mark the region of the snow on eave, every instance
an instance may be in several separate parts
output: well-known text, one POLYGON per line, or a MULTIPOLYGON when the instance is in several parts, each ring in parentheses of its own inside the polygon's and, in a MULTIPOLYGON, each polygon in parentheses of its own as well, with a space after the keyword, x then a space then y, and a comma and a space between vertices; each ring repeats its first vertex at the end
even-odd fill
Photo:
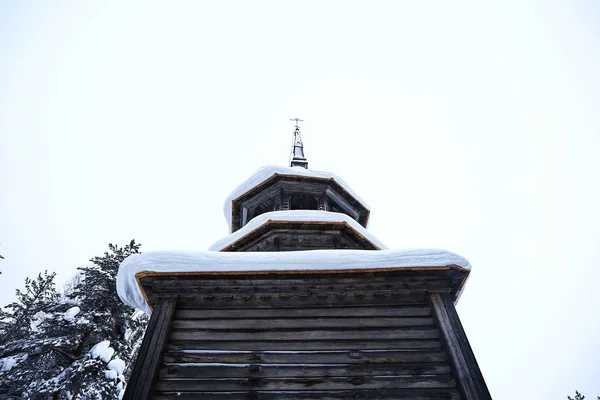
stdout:
MULTIPOLYGON (((323 273, 386 270, 447 270, 451 269, 469 272, 472 267, 465 258, 445 250, 429 249, 417 250, 323 250, 288 252, 152 252, 132 255, 121 263, 117 277, 117 289, 119 296, 124 303, 150 314, 150 308, 138 280, 145 276, 158 275, 200 274, 265 273, 323 273)), ((464 280, 459 291, 464 287, 464 280)))
POLYGON ((221 251, 242 239, 264 225, 275 222, 283 223, 288 222, 327 223, 334 223, 343 224, 355 232, 355 233, 369 242, 378 249, 387 249, 387 247, 355 220, 345 214, 335 212, 331 212, 316 210, 285 210, 283 211, 275 211, 262 214, 250 220, 248 224, 233 233, 222 238, 209 247, 209 251, 221 251))
MULTIPOLYGON (((260 168, 256 171, 244 182, 232 191, 225 201, 224 206, 224 214, 227 221, 229 232, 231 233, 233 229, 233 202, 245 195, 256 187, 264 184, 276 176, 308 177, 317 179, 328 180, 333 180, 365 208, 370 213, 370 208, 367 203, 358 196, 343 180, 333 173, 302 168, 268 165, 260 168)), ((369 218, 367 218, 366 224, 368 227, 368 222, 369 218)))

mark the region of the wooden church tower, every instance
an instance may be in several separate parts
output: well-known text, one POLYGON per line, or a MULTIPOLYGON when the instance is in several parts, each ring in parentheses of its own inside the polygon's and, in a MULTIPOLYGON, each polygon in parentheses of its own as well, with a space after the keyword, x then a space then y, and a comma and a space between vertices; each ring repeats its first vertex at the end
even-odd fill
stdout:
POLYGON ((483 400, 491 398, 454 306, 470 271, 470 264, 460 256, 439 250, 407 251, 389 250, 366 230, 370 209, 343 181, 333 174, 308 170, 297 118, 290 167, 263 167, 230 195, 224 207, 231 234, 214 244, 209 251, 196 253, 147 253, 127 258, 119 268, 118 288, 122 301, 151 313, 151 318, 123 398, 128 399, 201 399, 212 400, 407 399, 418 400, 451 399, 483 400))

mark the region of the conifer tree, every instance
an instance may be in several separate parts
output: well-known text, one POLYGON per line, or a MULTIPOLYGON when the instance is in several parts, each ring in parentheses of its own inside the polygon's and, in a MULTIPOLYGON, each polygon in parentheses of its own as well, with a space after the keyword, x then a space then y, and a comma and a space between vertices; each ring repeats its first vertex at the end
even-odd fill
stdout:
POLYGON ((77 302, 85 315, 89 320, 90 324, 82 340, 83 344, 95 344, 102 340, 111 339, 118 340, 114 343, 116 351, 119 355, 129 348, 122 340, 126 335, 130 326, 131 315, 135 310, 121 302, 116 292, 116 277, 120 263, 130 255, 139 253, 140 245, 133 240, 123 248, 109 243, 109 250, 101 257, 95 257, 91 259, 92 265, 79 268, 82 278, 69 297, 77 302))
POLYGON ((54 341, 54 346, 65 345, 63 349, 67 365, 55 376, 31 387, 31 393, 46 393, 56 398, 106 399, 117 398, 123 392, 125 380, 125 367, 132 360, 133 352, 145 326, 145 316, 140 318, 133 308, 122 304, 116 292, 116 277, 120 263, 130 255, 139 253, 140 244, 132 240, 128 245, 121 247, 109 244, 109 251, 102 256, 91 258, 92 265, 79 268, 80 277, 67 297, 77 308, 68 330, 60 329, 60 316, 45 320, 45 331, 54 341))
POLYGON ((18 398, 26 389, 30 382, 42 377, 47 367, 53 365, 52 355, 44 353, 40 345, 39 326, 46 316, 46 311, 53 309, 57 303, 58 297, 54 284, 55 273, 49 274, 45 272, 34 279, 26 278, 25 283, 25 290, 16 290, 17 300, 0 311, 0 398, 18 398))
MULTIPOLYGON (((568 400, 584 400, 585 398, 585 396, 580 393, 577 390, 575 393, 575 397, 568 396, 568 400)), ((598 400, 600 400, 600 396, 599 395, 598 400)))
POLYGON ((37 315, 44 310, 48 303, 56 300, 57 296, 54 280, 56 274, 45 271, 43 275, 41 273, 34 279, 26 278, 24 291, 17 289, 16 292, 17 300, 4 308, 10 311, 0 310, 0 319, 4 322, 0 329, 0 339, 5 344, 8 338, 16 339, 25 338, 36 328, 32 324, 37 315))
POLYGON ((54 274, 46 275, 49 282, 44 283, 41 275, 35 281, 26 280, 26 295, 18 291, 18 301, 10 305, 9 311, 2 314, 0 320, 5 320, 6 324, 0 326, 0 344, 5 338, 8 344, 0 347, 0 358, 11 355, 12 365, 10 374, 0 371, 0 398, 53 399, 117 399, 123 393, 126 370, 142 337, 147 318, 121 302, 116 294, 116 276, 119 265, 129 255, 139 253, 140 245, 132 241, 124 247, 109 245, 109 251, 102 256, 92 258, 90 265, 79 269, 79 274, 70 281, 62 295, 54 290, 54 274), (31 300, 38 294, 44 301, 31 300))

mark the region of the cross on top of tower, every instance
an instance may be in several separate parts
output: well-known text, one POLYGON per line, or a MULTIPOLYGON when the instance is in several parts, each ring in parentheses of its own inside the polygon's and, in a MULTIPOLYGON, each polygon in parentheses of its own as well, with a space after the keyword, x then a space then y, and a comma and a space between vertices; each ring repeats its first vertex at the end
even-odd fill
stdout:
POLYGON ((297 118, 292 118, 294 119, 290 119, 290 121, 295 121, 295 127, 298 131, 299 129, 299 124, 297 123, 301 122, 305 121, 304 120, 297 118))
POLYGON ((289 121, 295 121, 294 139, 293 142, 290 163, 290 167, 299 167, 308 168, 308 164, 307 160, 304 155, 303 149, 303 145, 300 133, 299 124, 303 120, 298 118, 294 118, 289 121))

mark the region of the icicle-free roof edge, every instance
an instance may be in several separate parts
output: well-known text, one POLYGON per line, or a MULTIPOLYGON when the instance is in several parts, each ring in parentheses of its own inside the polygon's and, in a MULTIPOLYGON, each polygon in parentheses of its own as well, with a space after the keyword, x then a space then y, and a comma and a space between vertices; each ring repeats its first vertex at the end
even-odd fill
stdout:
MULTIPOLYGON (((360 271, 406 269, 425 269, 456 268, 470 272, 471 266, 466 259, 452 252, 436 249, 414 249, 410 250, 323 250, 288 252, 231 252, 151 252, 133 255, 124 260, 120 265, 117 277, 117 289, 119 296, 124 303, 150 314, 150 309, 138 281, 139 277, 144 275, 224 273, 290 273, 294 272, 313 273, 336 271, 360 271)), ((465 286, 463 281, 460 291, 465 286)))
POLYGON ((387 249, 387 247, 365 228, 352 218, 345 214, 318 210, 284 210, 282 211, 275 211, 262 214, 250 220, 247 224, 238 230, 220 239, 209 247, 209 251, 220 251, 236 242, 257 229, 271 221, 300 222, 322 222, 341 223, 345 224, 359 235, 379 249, 387 249))

